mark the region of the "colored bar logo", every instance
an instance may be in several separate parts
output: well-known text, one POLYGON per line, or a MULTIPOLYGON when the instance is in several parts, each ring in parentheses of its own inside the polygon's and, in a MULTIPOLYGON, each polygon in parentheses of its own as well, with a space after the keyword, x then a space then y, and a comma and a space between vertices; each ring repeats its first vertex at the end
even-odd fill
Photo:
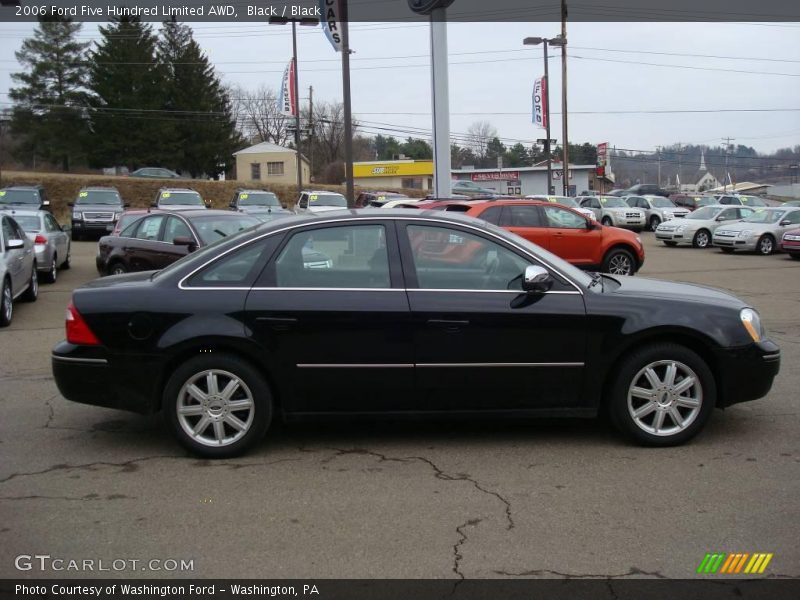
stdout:
POLYGON ((763 574, 767 566, 773 557, 773 553, 707 553, 697 568, 696 573, 701 574, 763 574))

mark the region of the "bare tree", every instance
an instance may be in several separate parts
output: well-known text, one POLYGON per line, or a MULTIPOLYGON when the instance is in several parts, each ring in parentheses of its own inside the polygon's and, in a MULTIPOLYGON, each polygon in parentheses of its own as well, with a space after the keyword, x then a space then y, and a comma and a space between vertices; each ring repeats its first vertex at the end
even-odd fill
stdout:
POLYGON ((247 90, 238 85, 231 87, 229 91, 234 115, 239 129, 243 136, 249 140, 256 142, 268 141, 284 147, 294 136, 287 130, 287 126, 292 124, 293 118, 282 113, 278 106, 277 95, 271 88, 262 85, 254 91, 247 90))
MULTIPOLYGON (((309 119, 308 107, 301 108, 301 123, 305 134, 310 134, 313 143, 305 139, 300 148, 306 148, 312 159, 316 175, 327 179, 326 167, 344 158, 344 110, 341 102, 328 102, 322 101, 314 104, 313 111, 313 119, 309 119)), ((357 122, 353 121, 352 125, 354 136, 358 126, 357 122)))
POLYGON ((476 121, 467 128, 468 139, 467 137, 466 147, 469 148, 478 159, 482 159, 486 157, 488 146, 492 139, 497 137, 497 130, 489 121, 476 121))

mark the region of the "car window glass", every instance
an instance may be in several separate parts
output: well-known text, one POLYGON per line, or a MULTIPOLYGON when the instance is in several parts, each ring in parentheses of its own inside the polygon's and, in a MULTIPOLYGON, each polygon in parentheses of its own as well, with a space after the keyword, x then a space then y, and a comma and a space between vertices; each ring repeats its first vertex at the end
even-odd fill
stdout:
POLYGON ((746 218, 753 214, 754 210, 749 208, 742 207, 742 208, 737 209, 738 213, 738 217, 736 218, 742 218, 740 219, 746 218))
POLYGON ((390 288, 390 275, 385 228, 381 225, 357 225, 353 226, 320 228, 294 233, 275 261, 276 284, 280 287, 338 288, 390 288))
POLYGON ((250 286, 262 269, 269 257, 266 253, 274 251, 275 247, 268 238, 248 245, 221 258, 191 277, 187 283, 191 287, 217 287, 250 286))
POLYGON ((3 236, 6 243, 13 239, 18 239, 18 238, 12 228, 9 220, 4 218, 2 221, 3 236))
POLYGON ((545 206, 543 209, 545 213, 547 226, 553 228, 586 229, 586 220, 573 212, 565 209, 553 206, 545 206))
POLYGON ((163 238, 163 241, 169 243, 173 243, 176 237, 187 237, 191 239, 195 239, 184 220, 174 216, 170 216, 167 221, 163 238))
POLYGON ((504 221, 507 221, 507 226, 518 227, 543 227, 538 207, 534 206, 505 206, 504 221))
POLYGON ((496 225, 500 223, 501 214, 503 209, 503 206, 495 206, 487 209, 482 212, 478 217, 483 220, 496 225))
POLYGON ((45 217, 45 222, 48 227, 48 231, 60 231, 60 226, 53 216, 48 213, 45 217))
POLYGON ((161 225, 164 218, 163 215, 155 215, 147 218, 143 220, 135 234, 136 239, 151 240, 158 240, 158 236, 161 225))
POLYGON ((790 221, 790 224, 800 224, 800 211, 793 211, 788 214, 784 219, 790 221))
POLYGON ((12 221, 11 224, 12 230, 14 231, 15 237, 12 239, 18 239, 25 240, 27 236, 24 231, 16 221, 12 221))
POLYGON ((521 290, 523 272, 530 263, 510 250, 484 238, 457 230, 441 227, 409 225, 407 231, 419 289, 521 290))

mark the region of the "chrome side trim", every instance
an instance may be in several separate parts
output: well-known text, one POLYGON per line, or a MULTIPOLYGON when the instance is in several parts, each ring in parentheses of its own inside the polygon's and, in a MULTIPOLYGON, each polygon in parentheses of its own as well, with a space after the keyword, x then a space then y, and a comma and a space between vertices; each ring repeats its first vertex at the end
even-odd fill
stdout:
MULTIPOLYGON (((524 255, 546 265, 575 288, 577 294, 584 295, 581 287, 545 260, 532 254, 524 248, 488 230, 484 230, 466 223, 444 222, 433 218, 411 216, 405 217, 383 217, 377 214, 375 217, 363 218, 364 223, 371 220, 390 221, 419 221, 467 228, 498 240, 515 248, 524 255)), ((178 288, 182 290, 204 290, 210 288, 190 287, 184 285, 186 281, 199 271, 214 262, 246 245, 257 242, 263 238, 313 224, 314 225, 322 225, 346 222, 357 223, 363 219, 341 218, 324 219, 302 222, 270 231, 251 239, 245 241, 212 258, 193 270, 179 281, 178 288)), ((209 289, 223 290, 236 289, 246 289, 244 288, 232 288, 217 287, 209 289)), ((339 288, 322 288, 326 289, 341 289, 339 288)))
POLYGON ((334 364, 320 363, 318 364, 297 364, 297 368, 323 368, 321 369, 337 368, 414 368, 415 364, 406 364, 400 363, 396 364, 390 363, 383 364, 379 363, 368 363, 360 364, 356 363, 346 364, 334 364))
MULTIPOLYGON (((510 293, 516 295, 526 294, 523 290, 495 290, 463 289, 450 289, 446 288, 440 289, 414 288, 410 288, 404 291, 411 292, 433 292, 472 293, 510 293)), ((573 295, 581 295, 580 292, 574 291, 549 291, 538 293, 536 295, 550 294, 573 295)))
POLYGON ((76 358, 59 356, 59 355, 52 354, 51 356, 52 360, 67 362, 79 363, 90 364, 106 364, 109 362, 105 359, 78 358, 76 358))
POLYGON ((565 367, 569 368, 584 367, 586 363, 580 362, 557 362, 553 363, 419 363, 415 366, 422 368, 471 368, 475 367, 480 368, 487 367, 491 368, 496 367, 525 367, 529 368, 552 367, 565 367))

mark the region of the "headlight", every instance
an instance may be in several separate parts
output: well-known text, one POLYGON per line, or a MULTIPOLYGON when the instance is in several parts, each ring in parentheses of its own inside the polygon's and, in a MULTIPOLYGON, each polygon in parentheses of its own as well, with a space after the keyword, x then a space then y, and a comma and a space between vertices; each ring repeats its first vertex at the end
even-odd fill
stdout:
POLYGON ((740 318, 743 325, 755 343, 758 342, 764 337, 764 333, 759 314, 753 309, 749 308, 745 308, 740 311, 740 318))
POLYGON ((682 233, 686 230, 686 226, 685 225, 681 225, 676 228, 675 233, 682 233))
POLYGON ((739 237, 745 238, 749 238, 753 235, 753 231, 751 230, 743 230, 739 233, 739 237))
POLYGON ((82 220, 82 213, 80 212, 75 211, 74 213, 73 211, 72 218, 75 220, 82 220))

